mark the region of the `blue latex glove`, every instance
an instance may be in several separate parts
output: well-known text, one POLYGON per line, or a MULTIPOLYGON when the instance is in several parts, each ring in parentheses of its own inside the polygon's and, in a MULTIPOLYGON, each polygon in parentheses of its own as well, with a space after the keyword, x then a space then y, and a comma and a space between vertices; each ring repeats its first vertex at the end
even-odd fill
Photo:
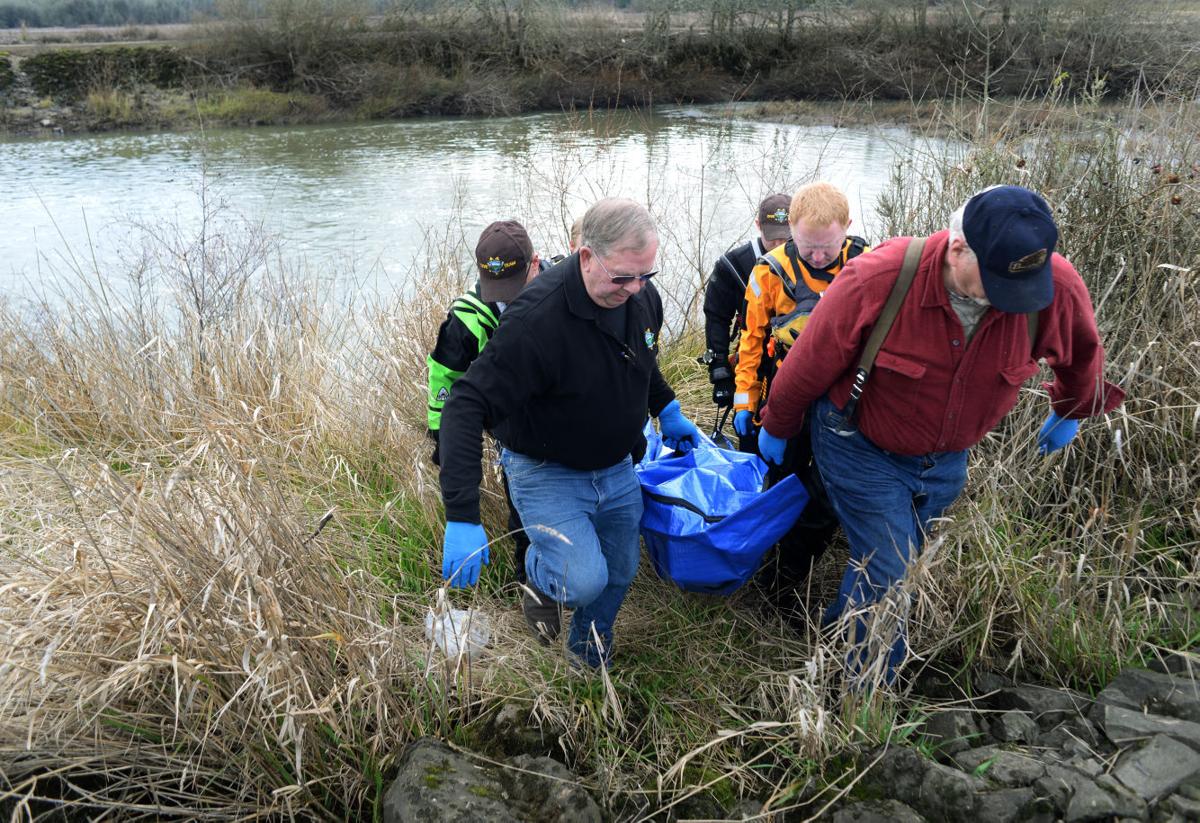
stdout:
POLYGON ((740 436, 745 437, 749 436, 752 432, 754 427, 753 420, 753 412, 745 410, 736 412, 734 420, 734 426, 735 430, 740 436))
POLYGON ((443 578, 450 581, 451 588, 464 588, 475 585, 478 581, 482 565, 489 562, 488 540, 481 524, 450 521, 446 525, 443 547, 443 578))
POLYGON ((673 400, 658 414, 658 419, 661 433, 664 444, 682 455, 688 453, 701 442, 701 436, 696 426, 683 415, 677 400, 673 400))
POLYGON ((763 427, 759 432, 757 442, 760 455, 767 462, 778 466, 782 464, 787 443, 786 439, 778 438, 770 433, 763 427))
POLYGON ((1037 441, 1039 454, 1047 455, 1064 447, 1076 436, 1079 426, 1079 420, 1063 419, 1052 411, 1040 430, 1037 441))

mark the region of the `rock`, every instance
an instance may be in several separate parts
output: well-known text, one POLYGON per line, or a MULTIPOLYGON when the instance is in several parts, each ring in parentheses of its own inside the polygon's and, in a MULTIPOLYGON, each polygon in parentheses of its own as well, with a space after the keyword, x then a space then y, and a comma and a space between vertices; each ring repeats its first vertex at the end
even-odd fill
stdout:
POLYGON ((1047 799, 1060 814, 1066 811, 1073 796, 1083 784, 1090 782, 1090 778, 1072 767, 1046 763, 1046 776, 1035 780, 1034 787, 1039 796, 1047 799))
POLYGON ((507 755, 527 754, 532 755, 549 755, 555 750, 553 737, 546 737, 538 726, 530 721, 529 708, 517 702, 506 702, 496 713, 491 720, 488 738, 496 742, 501 750, 507 755))
POLYGON ((1094 748, 1083 741, 1075 738, 1071 738, 1066 741, 1061 748, 1062 752, 1069 756, 1070 760, 1089 759, 1094 752, 1094 748))
POLYGON ((501 769, 482 766, 431 737, 413 742, 404 753, 399 774, 384 797, 383 820, 387 823, 456 823, 463 820, 512 822, 529 820, 598 823, 602 820, 599 809, 589 795, 577 785, 578 781, 564 766, 547 757, 518 756, 511 761, 513 769, 501 769))
POLYGON ((1106 773, 1095 778, 1095 783, 1116 798, 1118 805, 1117 817, 1145 820, 1148 816, 1148 805, 1116 780, 1112 775, 1106 773))
POLYGON ((910 807, 897 800, 888 800, 884 801, 864 801, 851 804, 833 813, 830 817, 831 823, 924 823, 925 819, 910 807))
POLYGON ((930 667, 925 667, 916 674, 912 688, 913 693, 927 699, 935 701, 952 701, 964 697, 962 687, 953 676, 936 670, 930 667))
POLYGON ((1196 652, 1170 651, 1165 651, 1160 656, 1148 662, 1146 666, 1148 670, 1165 674, 1191 676, 1197 670, 1200 659, 1193 661, 1196 652))
POLYGON ((1053 803, 1047 798, 1037 795, 1036 790, 1032 790, 1035 798, 1021 810, 1023 815, 1020 819, 1023 823, 1059 823, 1061 815, 1055 808, 1053 803))
POLYGON ((1013 681, 1005 676, 992 672, 985 671, 977 675, 974 681, 974 687, 975 693, 981 696, 991 694, 991 700, 995 699, 997 695, 992 693, 998 693, 1004 689, 1013 686, 1013 681))
POLYGON ((1186 677, 1138 669, 1131 669, 1120 672, 1097 697, 1098 702, 1175 718, 1200 724, 1200 682, 1186 677))
MULTIPOLYGON (((1156 812, 1165 813, 1175 819, 1186 821, 1195 821, 1200 820, 1200 801, 1182 796, 1177 793, 1162 800, 1158 805, 1156 812)), ((1156 814, 1156 819, 1160 816, 1156 814)))
POLYGON ((936 713, 927 718, 922 731, 934 746, 939 760, 945 762, 958 752, 971 748, 982 735, 971 711, 956 709, 936 713))
POLYGON ((1038 724, 1029 713, 1018 710, 1009 710, 996 717, 991 724, 991 732, 993 737, 1000 742, 1007 742, 1031 744, 1036 740, 1040 730, 1038 724))
POLYGON ((422 738, 411 744, 403 756, 399 774, 385 794, 383 816, 386 823, 453 823, 468 819, 518 823, 522 819, 513 813, 503 795, 503 787, 497 777, 437 740, 422 738))
POLYGON ((993 698, 993 705, 998 709, 1023 711, 1032 716, 1042 728, 1051 728, 1069 718, 1075 716, 1082 716, 1090 707, 1093 701, 1080 693, 1065 689, 1056 689, 1031 685, 1004 687, 993 698))
POLYGON ((1028 821, 1031 817, 1031 807, 1036 799, 1034 789, 1027 787, 1019 787, 986 792, 978 796, 975 815, 976 823, 1013 823, 1017 821, 1028 821))
POLYGON ((955 763, 965 771, 992 783, 1006 787, 1029 786, 1046 774, 1046 765, 1034 758, 1023 754, 1004 750, 991 746, 985 746, 963 752, 955 756, 955 763))
POLYGON ((1149 714, 1109 703, 1099 702, 1092 709, 1091 718, 1112 742, 1119 745, 1160 734, 1165 734, 1200 751, 1200 723, 1158 715, 1149 714))
POLYGON ((867 786, 908 805, 927 818, 940 821, 974 821, 976 796, 986 790, 987 785, 983 780, 923 758, 912 749, 897 748, 887 750, 876 765, 863 779, 867 786))
POLYGON ((932 768, 926 774, 921 786, 919 801, 915 806, 918 811, 934 820, 975 822, 977 797, 986 790, 987 784, 981 779, 939 764, 931 764, 932 768))
POLYGON ((521 755, 510 759, 514 769, 501 771, 500 776, 512 797, 527 804, 526 809, 538 811, 538 819, 544 821, 561 821, 573 823, 601 823, 602 817, 598 806, 588 793, 578 785, 578 779, 566 767, 549 757, 521 755))
POLYGON ((1070 753, 1076 753, 1080 745, 1094 751, 1099 746, 1100 736, 1094 724, 1084 716, 1068 717, 1064 722, 1040 734, 1037 740, 1037 745, 1042 748, 1067 750, 1068 744, 1071 744, 1070 753))
POLYGON ((1112 773, 1117 780, 1144 800, 1151 802, 1172 792, 1189 778, 1200 773, 1200 753, 1164 735, 1158 735, 1140 749, 1124 753, 1112 773))
POLYGON ((1143 821, 1147 815, 1146 805, 1142 800, 1118 784, 1107 775, 1101 775, 1094 780, 1088 780, 1079 784, 1071 798, 1064 816, 1064 823, 1083 823, 1087 821, 1107 821, 1115 817, 1132 817, 1143 821))
POLYGON ((1076 757, 1068 761, 1068 765, 1086 776, 1093 778, 1101 774, 1105 771, 1104 765, 1099 761, 1086 755, 1076 757))

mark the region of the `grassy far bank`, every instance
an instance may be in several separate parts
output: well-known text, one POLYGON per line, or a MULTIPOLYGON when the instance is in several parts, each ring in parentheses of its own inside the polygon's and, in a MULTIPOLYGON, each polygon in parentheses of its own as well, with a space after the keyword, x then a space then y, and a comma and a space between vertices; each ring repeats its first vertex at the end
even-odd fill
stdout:
MULTIPOLYGON (((0 660, 0 758, 12 797, 67 796, 93 814, 106 807, 133 816, 165 807, 214 814, 369 818, 407 740, 430 733, 485 753, 498 745, 492 722, 503 703, 513 703, 619 819, 634 818, 694 794, 726 806, 741 796, 812 814, 846 785, 871 745, 905 740, 927 706, 905 691, 840 704, 833 681, 841 651, 832 639, 787 631, 750 588, 728 600, 686 596, 642 570, 619 621, 618 668, 608 680, 573 673, 557 650, 536 647, 521 624, 501 545, 479 591, 450 598, 486 610, 494 626, 492 653, 476 667, 450 674, 422 637, 423 615, 437 600, 441 513, 423 431, 422 367, 444 306, 460 287, 460 272, 449 266, 409 303, 346 307, 273 265, 269 243, 214 215, 197 238, 160 231, 136 271, 78 273, 79 293, 36 312, 0 311, 0 660), (129 289, 100 288, 123 277, 129 289)), ((1095 690, 1122 666, 1195 646, 1200 638, 1200 455, 1194 447, 1200 408, 1200 163, 1198 114, 1188 102, 1128 106, 1120 121, 1145 124, 1135 131, 1090 120, 978 131, 965 161, 901 162, 879 206, 890 234, 934 231, 969 193, 995 182, 1019 182, 1044 192, 1061 220, 1062 248, 1088 280, 1109 356, 1109 374, 1130 392, 1124 409, 1086 425, 1077 444, 1047 461, 1033 455, 1046 398, 1034 384, 1000 431, 973 451, 971 484, 913 576, 913 675, 925 666, 945 672, 964 693, 981 669, 1095 690)), ((663 361, 689 412, 708 420, 708 394, 694 325, 670 340, 663 361)), ((834 555, 812 579, 814 610, 835 591, 840 559, 834 555)), ((489 534, 502 534, 502 496, 490 476, 485 515, 489 534)))
POLYGON ((1030 0, 964 5, 893 4, 864 0, 844 4, 762 9, 722 3, 642 3, 627 13, 604 7, 569 8, 555 2, 453 5, 418 12, 407 6, 307 0, 276 0, 267 4, 229 3, 221 21, 195 27, 193 41, 177 45, 50 50, 8 57, 18 81, 1 90, 0 125, 11 131, 173 128, 346 119, 381 119, 430 114, 510 114, 532 110, 649 105, 658 102, 727 102, 733 100, 969 100, 1063 91, 1070 97, 1121 98, 1130 93, 1159 95, 1186 83, 1200 63, 1195 45, 1199 22, 1188 4, 1146 3, 1131 21, 1124 3, 1096 0, 1059 4, 1030 0))

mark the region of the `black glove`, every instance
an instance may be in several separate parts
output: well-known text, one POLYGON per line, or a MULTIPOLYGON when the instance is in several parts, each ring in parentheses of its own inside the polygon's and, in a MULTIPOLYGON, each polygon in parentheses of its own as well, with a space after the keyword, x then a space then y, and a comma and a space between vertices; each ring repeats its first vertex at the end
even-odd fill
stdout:
POLYGON ((726 358, 714 358, 709 364, 710 380, 713 386, 712 399, 715 405, 719 408, 731 407, 733 403, 735 388, 732 370, 726 358))

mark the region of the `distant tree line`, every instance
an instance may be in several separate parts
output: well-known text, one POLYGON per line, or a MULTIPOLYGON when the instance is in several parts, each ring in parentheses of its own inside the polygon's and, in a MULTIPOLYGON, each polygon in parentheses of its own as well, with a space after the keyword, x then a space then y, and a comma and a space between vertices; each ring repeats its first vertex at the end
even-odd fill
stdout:
POLYGON ((24 25, 30 27, 97 25, 118 26, 132 24, 153 24, 189 22, 198 14, 212 14, 217 0, 0 0, 0 27, 13 28, 24 25))

